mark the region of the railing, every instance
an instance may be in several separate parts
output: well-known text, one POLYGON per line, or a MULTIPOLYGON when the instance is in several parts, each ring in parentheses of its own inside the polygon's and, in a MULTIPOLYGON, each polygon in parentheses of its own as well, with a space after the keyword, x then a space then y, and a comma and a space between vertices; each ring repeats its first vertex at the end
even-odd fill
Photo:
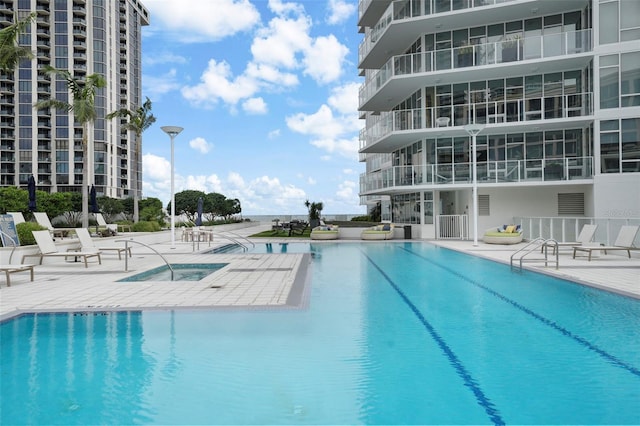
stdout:
MULTIPOLYGON (((592 224, 599 225, 593 238, 594 241, 610 245, 613 243, 621 227, 625 225, 640 225, 640 217, 615 217, 628 214, 630 212, 618 211, 611 211, 611 217, 514 217, 514 223, 521 224, 523 231, 523 238, 532 240, 537 238, 552 239, 561 242, 567 242, 576 241, 578 235, 585 224, 592 224)), ((640 232, 635 240, 635 246, 640 246, 640 232)))
MULTIPOLYGON (((149 245, 132 239, 125 239, 121 240, 114 240, 117 242, 125 242, 125 253, 126 253, 130 250, 128 244, 133 243, 141 245, 151 250, 159 256, 165 263, 170 271, 171 277, 171 281, 175 280, 174 279, 174 271, 171 265, 165 257, 159 252, 155 249, 149 245)), ((125 268, 125 272, 129 271, 128 270, 128 256, 125 254, 124 258, 125 268)))
POLYGON ((393 77, 404 76, 476 66, 490 65, 553 57, 588 52, 592 50, 592 29, 573 31, 514 39, 482 44, 417 53, 393 56, 378 70, 369 76, 366 81, 360 89, 359 96, 360 105, 364 104, 383 86, 393 77))
MULTIPOLYGON (((524 160, 514 160, 477 162, 477 183, 505 183, 562 181, 593 178, 594 172, 593 157, 573 157, 569 158, 524 160)), ((389 188, 423 185, 472 184, 472 163, 466 162, 461 163, 409 166, 394 166, 374 172, 361 174, 361 183, 360 194, 389 188)))
MULTIPOLYGON (((443 2, 435 0, 398 0, 391 3, 379 20, 375 27, 367 31, 365 38, 359 45, 359 59, 361 61, 366 56, 388 27, 392 22, 397 21, 442 13, 447 13, 452 11, 450 2, 443 2)), ((463 0, 455 2, 453 11, 468 9, 487 6, 514 1, 516 0, 463 0)), ((372 0, 361 0, 359 6, 359 17, 362 17, 365 11, 372 0)))
POLYGON ((422 130, 440 127, 438 119, 447 118, 447 123, 456 126, 463 126, 470 123, 492 124, 550 120, 589 116, 593 114, 593 94, 589 92, 561 95, 508 99, 434 107, 383 112, 378 116, 370 116, 370 126, 360 132, 360 149, 373 145, 381 139, 395 132, 422 130))
POLYGON ((446 239, 467 240, 469 237, 468 215, 437 215, 435 218, 435 223, 437 235, 436 236, 437 239, 446 239))
POLYGON ((559 257, 558 242, 552 239, 545 240, 544 238, 537 238, 531 241, 511 255, 510 260, 510 268, 513 269, 514 260, 519 260, 519 266, 520 272, 523 268, 523 262, 529 262, 544 261, 544 266, 547 267, 549 262, 548 253, 548 248, 553 247, 553 252, 555 255, 555 260, 556 270, 559 269, 559 257), (539 248, 542 248, 542 253, 544 254, 544 258, 528 258, 525 260, 526 257, 537 252, 539 248))

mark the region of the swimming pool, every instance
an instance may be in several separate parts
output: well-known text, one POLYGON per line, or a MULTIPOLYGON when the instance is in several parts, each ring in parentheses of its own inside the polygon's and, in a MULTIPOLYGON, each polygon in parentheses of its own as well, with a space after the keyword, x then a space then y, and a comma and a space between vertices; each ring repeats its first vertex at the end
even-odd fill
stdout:
POLYGON ((140 273, 118 280, 118 282, 162 281, 198 281, 220 269, 228 265, 228 263, 200 263, 196 264, 171 264, 172 272, 167 265, 163 265, 144 272, 140 273))
POLYGON ((639 301, 537 274, 511 272, 509 267, 422 243, 383 243, 379 244, 314 244, 313 250, 321 254, 313 258, 310 302, 307 308, 283 310, 161 311, 110 313, 25 315, 0 325, 2 368, 0 423, 64 424, 113 423, 211 424, 454 424, 640 424, 640 305, 639 301))

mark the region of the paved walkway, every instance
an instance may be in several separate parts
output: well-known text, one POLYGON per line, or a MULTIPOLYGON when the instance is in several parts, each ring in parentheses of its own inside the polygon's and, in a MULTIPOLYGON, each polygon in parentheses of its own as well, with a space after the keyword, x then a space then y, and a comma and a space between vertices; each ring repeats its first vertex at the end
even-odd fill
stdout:
MULTIPOLYGON (((0 320, 25 312, 37 312, 192 308, 296 309, 305 306, 308 295, 306 291, 307 269, 310 259, 309 254, 289 254, 282 256, 267 254, 208 254, 203 251, 232 242, 217 234, 214 243, 200 243, 199 251, 192 243, 176 241, 174 249, 171 245, 169 232, 147 236, 156 240, 150 245, 172 263, 224 263, 229 264, 211 276, 198 281, 165 281, 117 282, 123 278, 164 264, 162 258, 144 246, 133 246, 133 257, 125 261, 110 253, 104 254, 101 266, 95 261, 85 268, 82 263, 66 262, 62 259, 46 259, 44 264, 36 266, 34 282, 30 282, 28 272, 12 274, 11 286, 7 287, 3 279, 0 292, 0 320)), ((525 267, 581 283, 640 298, 640 258, 627 259, 619 253, 600 256, 589 262, 584 258, 572 260, 571 251, 563 251, 560 257, 560 268, 556 271, 554 263, 545 268, 541 263, 525 263, 525 267)), ((429 241, 440 246, 507 263, 515 250, 524 245, 499 246, 480 243, 477 248, 467 241, 429 241)), ((265 229, 266 224, 232 231, 227 238, 239 240, 265 229)), ((96 239, 97 245, 114 246, 114 240, 96 239)), ((135 240, 146 241, 144 236, 135 234, 135 240)))

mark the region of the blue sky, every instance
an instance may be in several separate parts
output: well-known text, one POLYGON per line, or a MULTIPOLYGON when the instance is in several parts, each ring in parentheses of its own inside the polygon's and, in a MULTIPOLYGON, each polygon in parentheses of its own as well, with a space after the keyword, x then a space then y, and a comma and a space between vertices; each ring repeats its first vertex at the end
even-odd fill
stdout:
POLYGON ((281 0, 143 0, 151 15, 151 24, 143 29, 143 95, 151 99, 156 123, 143 134, 144 196, 158 197, 165 203, 170 200, 170 138, 159 127, 167 125, 181 126, 185 130, 175 138, 175 192, 188 189, 216 192, 241 200, 244 215, 305 214, 305 199, 324 203, 324 214, 350 213, 365 214, 366 208, 358 204, 359 174, 364 171, 364 163, 358 162, 358 134, 365 122, 358 119, 358 90, 362 82, 357 70, 357 49, 362 36, 357 32, 357 0, 312 0, 297 2, 281 0))

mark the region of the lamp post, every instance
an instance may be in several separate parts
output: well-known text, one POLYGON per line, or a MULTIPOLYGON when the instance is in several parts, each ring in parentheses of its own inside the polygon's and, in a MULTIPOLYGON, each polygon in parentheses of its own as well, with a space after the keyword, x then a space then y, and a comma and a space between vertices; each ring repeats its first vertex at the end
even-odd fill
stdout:
POLYGON ((171 248, 174 249, 175 247, 175 202, 174 179, 174 139, 183 129, 182 127, 174 126, 162 126, 161 129, 170 136, 171 142, 171 209, 171 248))
POLYGON ((485 128, 485 124, 471 124, 464 126, 465 131, 472 137, 472 185, 473 207, 473 225, 474 239, 473 245, 478 247, 478 210, 477 165, 476 142, 476 136, 485 128))

